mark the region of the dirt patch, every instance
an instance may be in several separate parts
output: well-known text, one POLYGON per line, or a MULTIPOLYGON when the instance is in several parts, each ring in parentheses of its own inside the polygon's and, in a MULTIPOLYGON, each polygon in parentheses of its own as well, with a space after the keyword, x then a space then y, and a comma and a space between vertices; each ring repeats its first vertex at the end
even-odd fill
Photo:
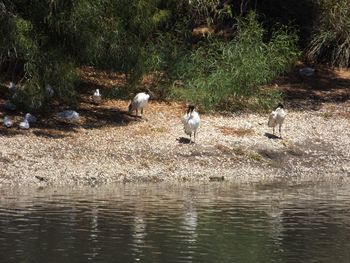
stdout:
POLYGON ((252 129, 238 128, 229 127, 221 126, 217 126, 217 127, 221 132, 223 134, 227 136, 239 136, 237 137, 249 136, 255 133, 254 132, 252 129))
POLYGON ((317 65, 315 68, 315 74, 309 77, 300 76, 299 69, 309 65, 301 63, 298 64, 294 71, 284 76, 279 78, 275 81, 279 86, 276 88, 284 92, 284 97, 286 106, 295 110, 319 110, 323 103, 342 103, 347 102, 350 98, 350 70, 338 69, 331 69, 321 65, 317 65))
POLYGON ((350 120, 350 112, 339 112, 338 115, 348 120, 350 120))

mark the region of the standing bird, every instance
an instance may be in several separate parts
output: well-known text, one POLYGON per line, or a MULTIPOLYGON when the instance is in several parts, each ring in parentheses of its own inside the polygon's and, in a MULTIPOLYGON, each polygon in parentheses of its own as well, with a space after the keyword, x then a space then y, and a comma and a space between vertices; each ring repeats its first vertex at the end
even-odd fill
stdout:
POLYGON ((281 133, 281 127, 283 123, 286 116, 283 105, 280 103, 279 103, 276 109, 277 110, 272 111, 270 115, 269 114, 268 127, 273 127, 273 134, 275 134, 275 128, 277 125, 278 123, 279 127, 279 132, 280 138, 282 138, 281 133))
POLYGON ((148 102, 151 97, 152 94, 148 89, 144 92, 143 92, 136 94, 136 95, 131 102, 129 106, 129 114, 130 114, 134 111, 136 111, 136 117, 138 114, 138 110, 141 110, 141 118, 143 114, 143 109, 147 106, 148 102))
POLYGON ((96 89, 93 95, 93 101, 95 104, 99 104, 101 101, 102 100, 101 95, 99 91, 99 89, 96 89))
POLYGON ((195 139, 197 130, 200 124, 200 118, 198 113, 196 112, 195 107, 194 105, 188 105, 188 107, 187 111, 182 120, 182 121, 184 125, 184 130, 186 134, 190 136, 190 141, 191 143, 192 132, 194 135, 194 141, 193 141, 195 144, 195 139))

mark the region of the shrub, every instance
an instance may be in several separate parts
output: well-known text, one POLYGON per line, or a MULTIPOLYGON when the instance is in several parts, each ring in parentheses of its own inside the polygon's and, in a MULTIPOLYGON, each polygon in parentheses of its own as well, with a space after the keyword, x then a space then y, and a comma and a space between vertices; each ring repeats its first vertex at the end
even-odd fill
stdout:
POLYGON ((66 104, 76 105, 75 90, 76 73, 75 68, 84 65, 93 66, 98 69, 122 72, 126 74, 130 83, 136 84, 146 71, 156 66, 150 64, 157 62, 149 57, 147 46, 156 28, 169 18, 169 12, 165 9, 158 8, 163 1, 157 0, 123 0, 119 1, 109 0, 80 0, 72 1, 52 0, 24 1, 18 0, 2 0, 0 4, 0 33, 5 38, 0 38, 0 66, 5 73, 7 79, 22 81, 16 97, 16 105, 26 109, 33 110, 51 103, 45 96, 44 86, 49 83, 55 90, 55 99, 66 104), (23 71, 21 75, 14 71, 15 66, 19 64, 23 71))
POLYGON ((201 105, 207 110, 212 110, 219 107, 231 108, 236 107, 232 103, 240 105, 247 103, 248 99, 254 96, 258 97, 260 92, 259 87, 270 82, 276 77, 290 68, 296 60, 299 54, 296 47, 297 37, 295 32, 289 28, 283 27, 275 30, 271 38, 268 42, 264 42, 264 30, 257 20, 256 13, 251 13, 245 18, 237 20, 236 28, 237 32, 236 37, 231 41, 227 43, 219 41, 214 39, 210 39, 192 52, 190 56, 185 56, 176 66, 176 71, 177 75, 183 82, 184 86, 174 86, 173 96, 179 97, 185 100, 201 105))
POLYGON ((308 58, 316 62, 328 62, 333 66, 346 67, 350 67, 350 0, 317 0, 319 8, 317 20, 315 24, 316 25, 309 45, 306 52, 308 58))

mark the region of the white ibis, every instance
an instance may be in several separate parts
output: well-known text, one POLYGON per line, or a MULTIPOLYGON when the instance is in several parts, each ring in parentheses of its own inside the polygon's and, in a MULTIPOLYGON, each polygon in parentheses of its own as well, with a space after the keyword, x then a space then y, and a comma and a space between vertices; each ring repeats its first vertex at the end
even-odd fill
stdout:
POLYGON ((138 115, 138 111, 140 110, 141 112, 141 116, 142 118, 144 108, 147 106, 148 102, 151 97, 152 93, 147 89, 145 92, 141 92, 137 94, 136 95, 131 102, 129 106, 129 114, 130 114, 134 111, 136 111, 136 115, 138 115))
POLYGON ((272 127, 273 129, 273 134, 275 134, 275 128, 278 124, 279 126, 279 132, 280 138, 282 138, 281 133, 281 128, 283 123, 286 116, 283 105, 280 103, 279 103, 277 108, 273 111, 271 113, 269 116, 268 125, 268 127, 272 127))
POLYGON ((196 112, 195 107, 196 106, 190 105, 189 104, 188 109, 182 120, 182 121, 184 125, 184 130, 186 134, 190 136, 190 141, 191 143, 192 132, 194 135, 194 141, 193 141, 195 144, 195 139, 197 130, 200 124, 200 118, 198 113, 196 112))

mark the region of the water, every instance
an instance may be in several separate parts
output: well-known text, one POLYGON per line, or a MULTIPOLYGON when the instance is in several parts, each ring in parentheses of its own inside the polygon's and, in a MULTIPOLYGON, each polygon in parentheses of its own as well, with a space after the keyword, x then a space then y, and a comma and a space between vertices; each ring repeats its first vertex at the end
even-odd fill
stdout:
POLYGON ((114 262, 302 262, 325 262, 350 263, 350 186, 324 184, 300 186, 296 185, 233 185, 225 182, 199 185, 171 185, 167 184, 121 185, 106 187, 67 189, 0 189, 0 262, 114 262))

